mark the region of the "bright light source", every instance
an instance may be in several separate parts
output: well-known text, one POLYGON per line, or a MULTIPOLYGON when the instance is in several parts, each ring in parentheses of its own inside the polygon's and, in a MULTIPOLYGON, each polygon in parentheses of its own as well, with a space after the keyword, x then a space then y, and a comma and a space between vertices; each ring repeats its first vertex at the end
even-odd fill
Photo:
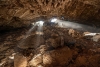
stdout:
POLYGON ((43 21, 39 21, 39 24, 42 25, 43 25, 44 22, 43 21))
POLYGON ((35 23, 39 26, 42 25, 43 25, 44 21, 39 21, 35 23))
POLYGON ((55 18, 51 19, 51 22, 56 22, 57 20, 58 19, 55 18))

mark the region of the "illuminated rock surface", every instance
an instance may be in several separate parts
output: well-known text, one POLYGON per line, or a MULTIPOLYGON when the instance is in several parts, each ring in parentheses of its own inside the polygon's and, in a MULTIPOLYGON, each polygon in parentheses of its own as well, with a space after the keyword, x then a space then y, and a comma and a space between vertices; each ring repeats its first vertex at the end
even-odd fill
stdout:
MULTIPOLYGON (((30 44, 30 42, 32 43, 32 41, 27 41, 27 45, 23 45, 23 47, 27 47, 28 48, 23 48, 18 46, 21 42, 24 39, 21 37, 25 36, 25 32, 29 31, 26 29, 20 29, 13 32, 11 31, 0 35, 2 35, 0 41, 1 46, 0 51, 0 63, 1 67, 24 67, 28 66, 29 67, 33 66, 38 67, 38 66, 47 67, 67 67, 65 66, 72 67, 78 67, 82 66, 95 67, 99 67, 100 65, 100 58, 99 60, 100 54, 100 43, 99 39, 98 42, 92 41, 92 39, 88 39, 84 36, 82 36, 84 32, 79 32, 75 30, 73 30, 72 32, 74 34, 80 34, 73 37, 74 36, 70 34, 67 32, 70 32, 71 33, 70 29, 71 30, 73 29, 56 28, 56 27, 51 29, 51 27, 49 27, 46 29, 51 32, 52 32, 52 34, 47 36, 48 35, 43 35, 44 39, 45 42, 39 46, 38 46, 34 48, 32 44, 30 44), (63 33, 63 35, 64 41, 59 41, 55 39, 55 37, 57 38, 61 36, 55 32, 59 32, 63 33), (51 40, 48 44, 47 38, 48 40, 49 38, 54 39, 54 43, 59 42, 58 45, 56 44, 57 47, 51 45, 52 41, 51 40), (14 53, 16 53, 14 59, 9 59, 9 55, 10 56, 14 53), (60 42, 64 42, 62 46, 60 42), (50 29, 54 31, 53 32, 51 31, 50 30, 50 29), (29 44, 31 45, 29 47, 28 43, 29 44), (77 37, 80 36, 82 37, 77 37), (20 34, 17 34, 18 33, 20 34), (73 32, 74 31, 74 33, 73 32)), ((33 39, 35 38, 34 35, 36 35, 34 31, 29 35, 31 36, 28 36, 27 40, 31 38, 33 39)), ((44 29, 44 34, 50 34, 46 32, 45 32, 46 30, 44 29)), ((34 44, 34 41, 33 42, 34 44)))
POLYGON ((84 35, 90 33, 95 33, 95 31, 99 33, 100 33, 100 0, 0 0, 0 67, 100 67, 100 35, 90 36, 86 36, 84 35), (50 19, 54 17, 56 17, 60 20, 62 20, 58 25, 54 23, 50 23, 50 19), (34 23, 38 21, 44 21, 44 24, 42 28, 41 24, 36 26, 34 25, 36 24, 34 23), (73 22, 76 22, 84 24, 91 25, 92 27, 75 23, 73 22), (66 21, 65 25, 61 23, 65 22, 66 21), (87 30, 92 30, 92 32, 91 32, 87 30), (33 28, 33 24, 35 27, 35 28, 33 28))
POLYGON ((98 0, 74 0, 76 1, 70 0, 28 0, 30 1, 26 0, 25 1, 23 0, 11 0, 13 1, 7 0, 0 0, 0 23, 1 29, 0 27, 1 31, 3 29, 9 29, 23 27, 27 26, 35 19, 36 21, 39 16, 41 18, 39 19, 47 18, 51 18, 53 16, 61 17, 61 16, 65 17, 66 20, 77 20, 77 21, 86 23, 92 25, 92 24, 97 25, 95 26, 100 26, 100 25, 98 25, 100 20, 100 3, 99 5, 100 1, 98 0), (88 22, 83 22, 86 21, 88 22))

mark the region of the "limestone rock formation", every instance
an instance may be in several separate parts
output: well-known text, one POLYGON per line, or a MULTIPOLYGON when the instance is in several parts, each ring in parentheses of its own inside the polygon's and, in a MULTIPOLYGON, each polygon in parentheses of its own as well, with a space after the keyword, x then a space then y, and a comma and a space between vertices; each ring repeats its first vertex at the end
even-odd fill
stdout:
MULTIPOLYGON (((98 23, 100 20, 100 3, 99 5, 100 1, 98 0, 24 0, 26 1, 22 0, 11 0, 13 1, 7 0, 0 0, 0 27, 2 28, 1 31, 2 29, 15 28, 24 27, 28 25, 34 21, 34 20, 38 20, 42 19, 51 18, 53 16, 61 17, 65 17, 65 19, 70 20, 77 20, 82 22, 84 21, 88 21, 89 25, 91 23, 93 23, 93 21, 95 21, 94 25, 95 24, 98 26, 97 24, 100 24, 98 23)), ((86 23, 88 22, 83 22, 86 23)))
POLYGON ((99 31, 98 32, 99 35, 100 33, 100 28, 96 28, 97 26, 100 27, 100 0, 0 0, 0 67, 100 67, 100 35, 84 36, 87 34, 92 32, 88 31, 89 30, 91 29, 99 31), (57 18, 59 22, 53 23, 50 22, 51 19, 56 17, 57 18), (38 23, 40 25, 36 25, 35 23, 40 20, 44 21, 44 24, 38 23), (95 27, 91 27, 87 25, 77 24, 80 23, 88 24, 93 26, 95 27), (76 29, 75 27, 79 28, 81 29, 76 29), (78 23, 74 23, 74 22, 78 22, 78 23), (69 27, 72 26, 74 27, 69 27), (84 30, 85 32, 82 31, 84 30), (64 19, 64 23, 63 21, 64 19))

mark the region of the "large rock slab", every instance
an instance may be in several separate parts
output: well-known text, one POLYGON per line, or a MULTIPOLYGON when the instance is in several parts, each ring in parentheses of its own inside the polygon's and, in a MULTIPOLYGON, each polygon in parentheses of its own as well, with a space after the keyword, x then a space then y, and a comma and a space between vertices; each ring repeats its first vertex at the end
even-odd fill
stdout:
POLYGON ((60 49, 59 49, 48 52, 44 53, 43 58, 43 64, 48 66, 51 65, 55 66, 56 65, 65 65, 66 63, 66 65, 71 61, 72 57, 72 52, 69 48, 65 47, 60 49))

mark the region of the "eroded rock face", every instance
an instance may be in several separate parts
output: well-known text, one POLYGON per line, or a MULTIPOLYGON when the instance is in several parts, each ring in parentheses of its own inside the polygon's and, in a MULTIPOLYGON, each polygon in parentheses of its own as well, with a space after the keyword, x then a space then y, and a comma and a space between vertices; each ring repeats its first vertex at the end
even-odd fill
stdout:
MULTIPOLYGON (((13 1, 7 0, 0 0, 0 26, 7 27, 6 29, 10 27, 17 28, 26 26, 33 22, 32 20, 37 20, 43 18, 49 18, 53 16, 57 16, 59 17, 63 16, 68 19, 71 20, 69 19, 74 20, 82 20, 80 21, 87 20, 96 21, 100 21, 100 3, 99 5, 100 1, 98 0, 74 0, 76 1, 70 0, 24 0, 26 1, 22 0, 11 0, 13 1), (39 17, 41 18, 38 18, 39 17)), ((97 24, 96 22, 95 24, 97 24)))

